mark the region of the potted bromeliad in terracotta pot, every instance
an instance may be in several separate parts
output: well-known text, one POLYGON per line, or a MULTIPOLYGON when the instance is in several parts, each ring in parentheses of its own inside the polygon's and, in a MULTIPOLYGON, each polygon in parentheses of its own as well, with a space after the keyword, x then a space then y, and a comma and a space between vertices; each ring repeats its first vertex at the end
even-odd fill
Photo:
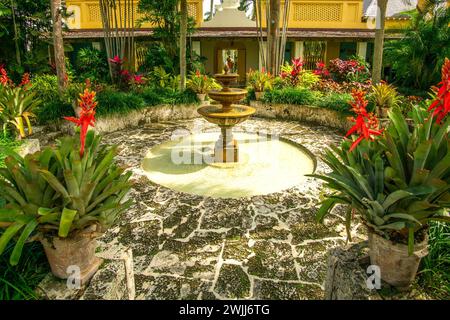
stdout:
POLYGON ((353 139, 345 139, 339 147, 326 151, 323 161, 331 168, 331 172, 323 175, 312 175, 326 182, 325 186, 332 190, 323 202, 317 214, 318 221, 322 221, 338 203, 348 206, 346 218, 347 233, 350 238, 349 227, 353 218, 358 215, 367 227, 369 235, 369 252, 371 264, 380 266, 381 277, 384 281, 399 288, 407 288, 414 280, 421 258, 427 254, 428 239, 427 225, 430 220, 449 222, 450 191, 450 144, 448 135, 450 120, 450 61, 446 60, 442 73, 442 81, 436 99, 428 108, 422 109, 416 105, 412 113, 414 126, 409 126, 398 108, 391 109, 388 113, 390 121, 386 128, 380 129, 376 116, 366 111, 367 102, 364 92, 354 91, 352 106, 356 116, 353 120, 355 124, 345 136, 353 139))
POLYGON ((95 256, 96 238, 117 220, 118 216, 131 205, 131 200, 125 199, 130 188, 129 174, 115 165, 116 147, 101 145, 101 137, 87 128, 95 122, 95 93, 87 89, 80 96, 79 102, 81 109, 80 118, 65 118, 80 127, 80 137, 64 137, 57 142, 56 146, 45 148, 41 151, 22 157, 11 151, 5 151, 9 154, 5 160, 6 168, 0 168, 0 192, 6 200, 6 205, 0 209, 0 227, 5 228, 0 240, 0 255, 10 240, 15 239, 16 243, 10 257, 10 263, 15 266, 19 261, 24 244, 29 241, 38 240, 43 244, 53 275, 62 278, 68 278, 71 266, 79 268, 81 283, 85 283, 95 273, 101 261, 95 256))
POLYGON ((209 90, 217 89, 221 89, 221 86, 212 78, 206 75, 201 74, 201 73, 198 69, 195 73, 191 72, 186 84, 188 89, 190 89, 196 93, 198 99, 202 102, 204 102, 207 94, 209 90))
POLYGON ((255 98, 259 101, 263 97, 265 89, 270 89, 271 87, 272 82, 273 78, 270 74, 271 73, 265 72, 264 67, 262 71, 256 70, 250 70, 247 74, 247 84, 250 88, 254 90, 255 94, 255 98))

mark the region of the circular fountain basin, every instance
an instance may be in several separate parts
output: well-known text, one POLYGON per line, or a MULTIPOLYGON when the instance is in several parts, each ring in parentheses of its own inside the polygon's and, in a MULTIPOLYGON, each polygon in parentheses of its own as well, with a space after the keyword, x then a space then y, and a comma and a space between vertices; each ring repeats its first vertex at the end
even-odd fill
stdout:
POLYGON ((314 172, 316 163, 314 156, 302 146, 286 139, 279 139, 275 136, 244 133, 234 133, 234 137, 239 143, 240 161, 236 163, 214 163, 212 156, 215 143, 219 137, 220 132, 202 133, 180 137, 173 140, 167 141, 150 149, 143 161, 142 168, 150 180, 155 183, 177 191, 193 194, 221 198, 237 198, 268 194, 288 189, 300 184, 305 181, 305 175, 314 172))
POLYGON ((253 114, 257 111, 254 108, 242 105, 232 105, 230 111, 224 112, 222 110, 222 105, 209 105, 200 108, 197 110, 199 114, 209 122, 216 124, 220 126, 234 126, 246 120, 253 114))
POLYGON ((234 88, 228 88, 229 91, 225 91, 215 90, 208 91, 208 95, 211 99, 222 102, 229 103, 229 104, 237 102, 245 98, 248 92, 248 91, 244 89, 234 88))

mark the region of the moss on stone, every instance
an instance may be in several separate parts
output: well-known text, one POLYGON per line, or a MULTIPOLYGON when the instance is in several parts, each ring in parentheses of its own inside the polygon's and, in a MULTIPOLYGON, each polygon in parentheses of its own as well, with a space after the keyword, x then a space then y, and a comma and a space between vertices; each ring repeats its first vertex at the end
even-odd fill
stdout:
POLYGON ((249 296, 250 292, 250 281, 247 275, 244 271, 241 266, 237 265, 232 265, 224 264, 221 268, 217 282, 215 287, 215 291, 221 295, 228 298, 244 298, 249 296))

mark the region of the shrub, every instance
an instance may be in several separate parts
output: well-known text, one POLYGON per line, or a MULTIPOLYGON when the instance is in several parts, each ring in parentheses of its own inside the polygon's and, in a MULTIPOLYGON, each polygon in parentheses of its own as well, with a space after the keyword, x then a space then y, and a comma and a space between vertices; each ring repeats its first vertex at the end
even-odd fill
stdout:
POLYGON ((56 75, 46 74, 40 74, 42 75, 37 75, 32 78, 32 83, 31 90, 36 92, 36 97, 42 100, 43 104, 51 100, 59 99, 58 86, 58 81, 56 75))
POLYGON ((320 81, 320 76, 317 75, 310 71, 306 70, 303 70, 301 74, 300 81, 299 85, 306 88, 311 88, 315 85, 320 81))
POLYGON ((350 94, 346 93, 334 93, 334 92, 326 95, 317 102, 317 106, 345 113, 350 113, 350 111, 348 103, 351 99, 352 98, 350 94))
MULTIPOLYGON (((46 124, 46 123, 61 119, 66 115, 73 116, 74 112, 70 101, 67 96, 61 97, 58 92, 57 75, 43 74, 44 75, 38 75, 33 78, 31 90, 36 93, 36 97, 42 101, 41 105, 35 110, 36 117, 39 124, 46 124)), ((70 84, 67 91, 70 93, 74 85, 70 84)), ((71 94, 75 97, 75 94, 71 94)))
POLYGON ((423 259, 422 264, 420 281, 421 285, 425 287, 436 299, 450 300, 450 294, 450 267, 450 224, 446 223, 432 221, 430 224, 429 235, 429 254, 423 259))
POLYGON ((370 73, 368 67, 366 63, 357 57, 355 57, 349 60, 343 60, 338 58, 334 59, 329 62, 328 69, 332 76, 335 81, 342 82, 363 82, 367 81, 370 77, 370 73))
POLYGON ((83 81, 89 79, 94 82, 105 81, 108 79, 109 73, 109 68, 106 53, 93 48, 83 48, 78 51, 76 59, 75 69, 79 79, 83 81))
POLYGON ((132 92, 128 93, 117 91, 111 88, 107 88, 97 94, 97 99, 99 106, 97 109, 97 115, 103 116, 115 113, 124 114, 136 110, 143 108, 145 105, 144 99, 140 96, 132 92))
POLYGON ((285 88, 281 90, 272 90, 266 91, 262 99, 264 102, 271 103, 291 104, 298 105, 311 105, 315 104, 317 100, 321 97, 321 93, 316 91, 312 91, 308 89, 304 88, 285 88))
POLYGON ((263 69, 262 71, 256 70, 250 70, 247 74, 247 83, 249 87, 253 89, 253 91, 260 92, 262 92, 266 90, 271 88, 272 76, 268 73, 266 73, 263 69))
POLYGON ((37 122, 40 124, 44 124, 49 123, 53 121, 59 120, 63 118, 63 116, 74 116, 75 114, 71 103, 64 101, 59 98, 47 101, 41 104, 39 108, 37 108, 36 113, 37 122))
POLYGON ((198 69, 195 73, 191 72, 188 79, 186 84, 187 88, 188 88, 196 93, 201 94, 206 94, 209 90, 216 89, 220 89, 221 87, 214 79, 206 75, 202 75, 198 69))

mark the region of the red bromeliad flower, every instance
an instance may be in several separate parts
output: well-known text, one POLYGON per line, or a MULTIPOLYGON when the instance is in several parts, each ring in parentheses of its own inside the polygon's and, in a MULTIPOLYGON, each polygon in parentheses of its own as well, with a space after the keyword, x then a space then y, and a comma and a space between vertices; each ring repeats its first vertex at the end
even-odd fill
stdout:
POLYGON ((19 86, 27 86, 30 82, 29 73, 24 73, 22 77, 21 84, 20 82, 19 86))
POLYGON ((74 123, 80 128, 80 145, 81 143, 80 152, 80 157, 83 157, 84 153, 86 136, 89 126, 94 126, 95 122, 95 110, 97 103, 95 100, 96 92, 85 89, 83 94, 80 93, 80 99, 78 99, 78 103, 81 109, 80 116, 79 118, 69 117, 65 117, 63 118, 74 123))
POLYGON ((8 76, 6 70, 2 67, 0 67, 0 82, 3 86, 7 86, 11 84, 11 81, 8 76))
POLYGON ((119 65, 123 64, 123 59, 122 59, 117 55, 115 56, 114 57, 114 58, 108 60, 112 63, 119 65))
POLYGON ((133 82, 136 84, 143 84, 145 83, 144 79, 142 75, 135 75, 137 74, 133 75, 133 82))
POLYGON ((199 77, 201 76, 201 74, 199 70, 197 69, 195 73, 196 76, 199 77))
POLYGON ((379 125, 378 120, 373 113, 369 113, 366 109, 368 102, 365 98, 365 92, 358 90, 353 90, 351 94, 354 100, 350 102, 352 109, 356 114, 357 116, 349 119, 356 124, 346 133, 345 138, 355 133, 359 134, 359 137, 353 142, 349 151, 351 152, 363 139, 372 140, 373 142, 375 136, 381 135, 382 131, 378 129, 379 125))
POLYGON ((450 61, 447 57, 442 68, 442 81, 438 84, 441 86, 438 90, 437 96, 433 103, 429 107, 428 111, 433 111, 432 115, 436 117, 436 123, 441 124, 443 119, 445 118, 450 111, 450 61))

